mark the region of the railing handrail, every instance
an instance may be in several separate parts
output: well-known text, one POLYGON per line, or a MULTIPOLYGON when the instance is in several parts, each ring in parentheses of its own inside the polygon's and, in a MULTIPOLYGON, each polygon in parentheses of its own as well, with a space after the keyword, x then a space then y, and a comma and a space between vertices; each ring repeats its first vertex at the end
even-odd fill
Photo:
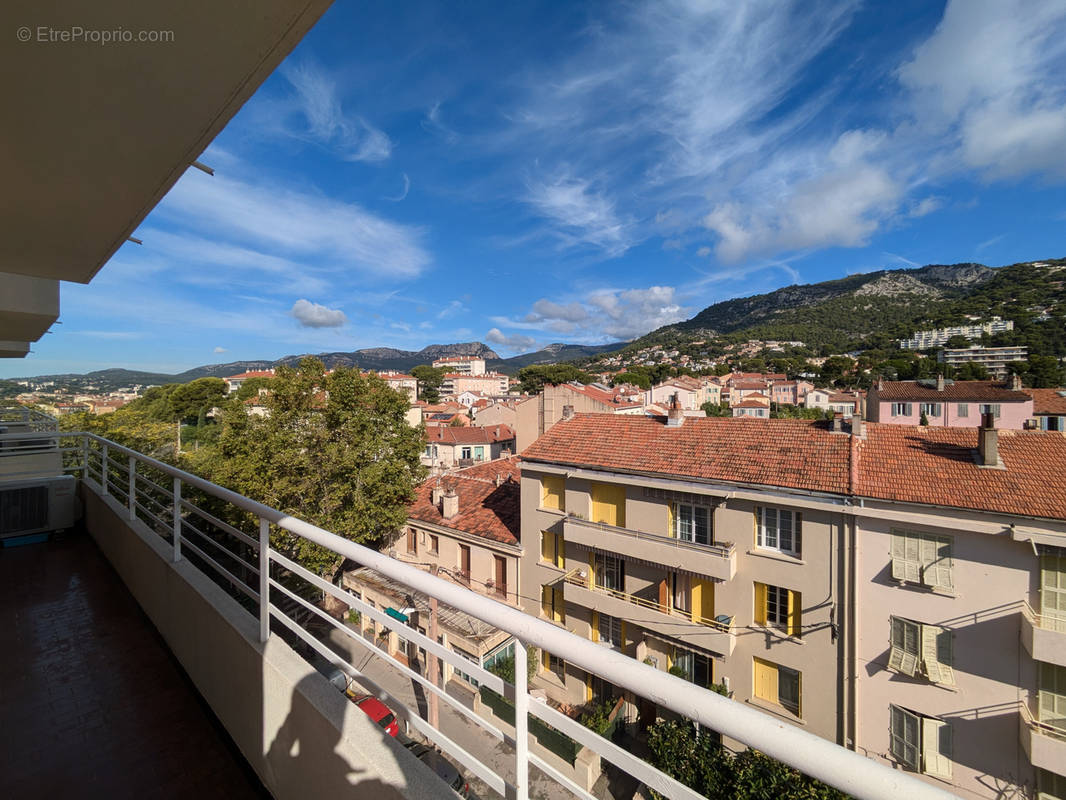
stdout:
POLYGON ((583 517, 568 514, 563 521, 612 532, 640 539, 678 546, 683 546, 701 550, 721 551, 717 554, 727 558, 735 551, 735 542, 714 542, 710 544, 706 544, 685 540, 677 537, 639 531, 606 523, 589 520, 583 517))
MULTIPOLYGON (((1060 623, 1066 629, 1066 615, 1058 616, 1035 610, 1027 600, 1021 600, 1023 614, 1029 618, 1035 625, 1043 630, 1050 630, 1044 625, 1045 621, 1050 620, 1060 623)), ((1054 630, 1058 630, 1058 626, 1055 626, 1054 630)))
MULTIPOLYGON (((515 636, 520 643, 534 645, 578 667, 593 672, 613 684, 760 751, 849 794, 873 800, 896 800, 900 797, 942 799, 955 797, 950 793, 746 705, 731 700, 613 650, 609 650, 539 618, 342 537, 180 469, 92 433, 64 432, 65 436, 80 436, 141 462, 230 503, 273 524, 469 614, 515 636)), ((516 671, 524 667, 524 657, 518 660, 516 654, 516 671)))
POLYGON ((566 583, 588 589, 590 591, 606 594, 621 600, 697 624, 714 628, 726 633, 731 632, 732 622, 735 615, 721 615, 730 617, 730 623, 726 624, 714 619, 710 619, 676 608, 671 603, 664 607, 661 603, 617 590, 597 585, 592 581, 580 576, 580 570, 573 570, 562 578, 566 583))
MULTIPOLYGON (((1039 720, 1030 707, 1025 701, 1019 703, 1024 719, 1030 727, 1045 731, 1058 738, 1066 739, 1066 728, 1061 727, 1045 721, 1039 720)), ((1031 698, 1035 701, 1036 697, 1031 698)))

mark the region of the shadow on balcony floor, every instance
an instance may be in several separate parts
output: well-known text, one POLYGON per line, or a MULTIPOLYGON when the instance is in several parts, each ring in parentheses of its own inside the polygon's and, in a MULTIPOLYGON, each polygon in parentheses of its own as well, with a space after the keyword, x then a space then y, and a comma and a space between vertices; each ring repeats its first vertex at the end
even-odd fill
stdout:
POLYGON ((67 797, 121 797, 270 798, 94 542, 85 534, 74 532, 55 537, 47 543, 0 550, 0 732, 0 796, 7 798, 67 797))

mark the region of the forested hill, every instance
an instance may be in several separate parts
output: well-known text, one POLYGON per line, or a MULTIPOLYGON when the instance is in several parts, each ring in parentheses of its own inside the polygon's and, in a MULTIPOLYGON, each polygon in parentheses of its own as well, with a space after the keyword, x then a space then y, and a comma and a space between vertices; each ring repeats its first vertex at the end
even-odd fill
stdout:
POLYGON ((878 271, 815 284, 791 286, 770 293, 725 301, 708 307, 688 321, 661 328, 630 344, 628 350, 654 345, 681 344, 695 339, 803 341, 808 347, 823 354, 890 348, 896 339, 910 335, 916 330, 965 323, 967 315, 985 318, 996 315, 1016 321, 1017 335, 1003 334, 1002 344, 1025 344, 1024 331, 1035 335, 1049 355, 1066 356, 1066 339, 1063 335, 1063 315, 1066 310, 1066 259, 1055 259, 994 268, 978 264, 932 265, 916 269, 878 271))

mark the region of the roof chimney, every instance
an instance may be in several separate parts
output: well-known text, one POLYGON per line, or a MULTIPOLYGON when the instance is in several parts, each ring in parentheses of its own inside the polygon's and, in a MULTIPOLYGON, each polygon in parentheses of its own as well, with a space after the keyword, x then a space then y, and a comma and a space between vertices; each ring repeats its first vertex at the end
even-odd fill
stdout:
POLYGON ((439 478, 437 482, 432 488, 430 498, 432 506, 439 507, 444 493, 439 478))
POLYGON ((497 473, 495 479, 495 485, 498 487, 502 485, 504 481, 503 477, 501 473, 497 473))
POLYGON ((978 444, 979 466, 992 467, 997 466, 999 462, 998 451, 998 432, 994 426, 994 416, 992 412, 987 412, 982 414, 981 424, 978 431, 978 444))
POLYGON ((667 417, 667 427, 681 427, 684 421, 684 415, 679 403, 678 394, 674 392, 671 402, 667 417))
POLYGON ((574 415, 574 409, 573 405, 563 405, 562 410, 562 420, 565 421, 572 419, 574 415))
POLYGON ((1022 380, 1020 375, 1015 374, 1011 376, 1010 384, 1010 388, 1015 391, 1021 391, 1023 387, 1022 386, 1022 380))
POLYGON ((832 432, 838 433, 842 432, 842 422, 843 416, 841 412, 834 412, 831 425, 832 432))
POLYGON ((938 392, 943 392, 945 387, 945 381, 942 373, 937 375, 937 379, 936 388, 938 392))
POLYGON ((459 512, 459 498, 455 488, 449 488, 447 492, 443 495, 441 511, 442 515, 445 519, 450 519, 456 516, 459 512))
POLYGON ((865 432, 862 414, 857 412, 852 415, 851 424, 851 432, 853 436, 863 437, 865 436, 865 432))

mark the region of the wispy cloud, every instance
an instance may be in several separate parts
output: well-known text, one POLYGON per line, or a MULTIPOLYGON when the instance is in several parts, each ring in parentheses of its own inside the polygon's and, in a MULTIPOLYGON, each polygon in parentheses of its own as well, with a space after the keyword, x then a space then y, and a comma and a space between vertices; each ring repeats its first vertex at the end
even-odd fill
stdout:
POLYGON ((975 252, 980 252, 994 246, 1006 238, 1006 234, 1000 234, 979 243, 975 248, 975 252))
POLYGON ((219 346, 214 347, 212 352, 216 354, 220 354, 228 352, 227 348, 219 346))
POLYGON ((537 214, 553 223, 555 235, 563 246, 589 246, 611 257, 622 256, 634 243, 629 227, 630 223, 620 218, 616 212, 614 202, 604 193, 593 188, 591 182, 565 174, 546 180, 530 180, 526 200, 537 214))
POLYGON ((499 328, 493 327, 485 335, 486 341, 492 344, 500 346, 512 352, 524 352, 532 350, 536 347, 537 342, 534 338, 521 334, 505 335, 499 328))
POLYGON ((336 83, 324 70, 308 59, 300 61, 286 61, 280 71, 290 84, 296 95, 297 107, 305 122, 303 128, 290 127, 285 130, 292 135, 308 138, 335 151, 341 158, 351 161, 380 162, 388 159, 392 152, 392 143, 387 134, 372 125, 362 116, 344 112, 336 83))
POLYGON ((392 202, 400 202, 407 198, 411 186, 411 182, 407 173, 403 173, 402 176, 403 189, 399 195, 394 197, 386 197, 386 199, 392 202))

